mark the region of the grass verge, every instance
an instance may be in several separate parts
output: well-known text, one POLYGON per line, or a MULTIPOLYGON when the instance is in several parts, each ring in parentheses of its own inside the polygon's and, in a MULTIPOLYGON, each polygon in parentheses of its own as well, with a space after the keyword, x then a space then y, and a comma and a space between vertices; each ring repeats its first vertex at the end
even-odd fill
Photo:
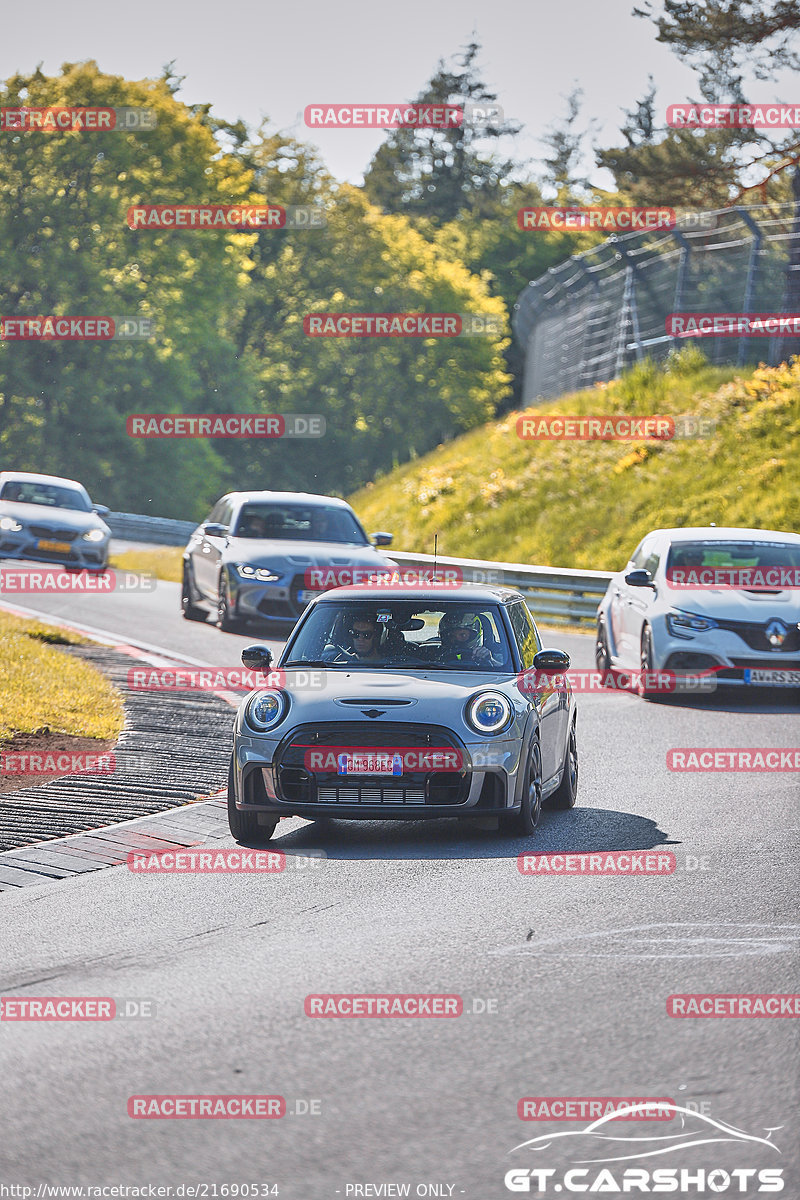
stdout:
POLYGON ((172 582, 181 582, 183 547, 154 546, 145 550, 135 550, 125 551, 112 555, 110 565, 116 568, 137 572, 154 574, 156 578, 172 582))

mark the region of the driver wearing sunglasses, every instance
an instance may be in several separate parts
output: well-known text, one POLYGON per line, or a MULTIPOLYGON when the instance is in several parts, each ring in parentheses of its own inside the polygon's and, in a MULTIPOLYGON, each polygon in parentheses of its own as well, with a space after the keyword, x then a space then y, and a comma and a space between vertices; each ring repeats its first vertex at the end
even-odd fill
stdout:
POLYGON ((353 650, 358 660, 379 660, 382 656, 379 651, 381 632, 379 625, 373 617, 367 615, 362 617, 358 616, 354 618, 348 631, 353 650))

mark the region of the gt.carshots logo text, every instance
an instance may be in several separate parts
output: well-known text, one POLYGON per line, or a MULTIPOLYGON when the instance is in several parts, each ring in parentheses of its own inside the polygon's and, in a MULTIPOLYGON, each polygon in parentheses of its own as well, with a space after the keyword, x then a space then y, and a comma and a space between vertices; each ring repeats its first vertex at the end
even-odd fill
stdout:
POLYGON ((633 1167, 611 1169, 572 1168, 561 1173, 554 1168, 511 1168, 504 1176, 505 1187, 509 1192, 542 1194, 556 1193, 605 1194, 622 1195, 648 1193, 691 1193, 703 1196, 731 1191, 740 1196, 748 1192, 750 1184, 757 1184, 754 1190, 760 1193, 778 1193, 784 1190, 783 1170, 779 1168, 736 1168, 727 1170, 720 1167, 695 1169, 668 1167, 650 1169, 633 1167))
POLYGON ((307 1017, 332 1018, 382 1017, 395 1018, 409 1017, 416 1018, 455 1018, 463 1013, 463 1001, 461 996, 450 994, 311 994, 304 999, 304 1010, 307 1017))
POLYGON ((518 209, 517 224, 520 230, 577 231, 597 230, 608 232, 622 231, 626 232, 673 228, 679 223, 676 211, 672 208, 616 207, 595 206, 576 208, 542 207, 529 207, 518 209))
POLYGON ((726 772, 759 771, 790 772, 800 771, 800 748, 750 747, 675 747, 667 751, 666 764, 669 770, 675 772, 726 772))
POLYGON ((141 438, 320 438, 326 433, 326 418, 318 414, 188 414, 132 414, 125 419, 127 436, 141 438))
POLYGON ((668 1098, 571 1097, 523 1097, 517 1102, 518 1119, 532 1121, 569 1121, 595 1119, 612 1113, 617 1114, 620 1121, 669 1121, 673 1119, 675 1102, 668 1098))
POLYGON ((324 312, 308 314, 303 319, 303 328, 306 336, 326 338, 363 338, 398 337, 425 338, 487 335, 498 336, 502 333, 502 319, 496 314, 461 313, 358 313, 324 312))

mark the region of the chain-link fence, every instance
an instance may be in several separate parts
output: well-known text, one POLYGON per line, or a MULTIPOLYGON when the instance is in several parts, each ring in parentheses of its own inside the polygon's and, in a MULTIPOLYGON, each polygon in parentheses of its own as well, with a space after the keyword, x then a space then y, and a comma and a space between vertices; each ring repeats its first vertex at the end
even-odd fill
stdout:
MULTIPOLYGON (((740 207, 713 213, 695 214, 697 228, 682 227, 612 237, 588 251, 577 254, 528 285, 515 306, 514 329, 525 355, 523 398, 525 405, 618 377, 625 367, 646 357, 659 359, 687 342, 666 333, 666 316, 679 312, 752 313, 800 312, 800 203, 777 206, 740 207)), ((694 340, 713 363, 777 362, 800 351, 798 337, 704 336, 694 340)))

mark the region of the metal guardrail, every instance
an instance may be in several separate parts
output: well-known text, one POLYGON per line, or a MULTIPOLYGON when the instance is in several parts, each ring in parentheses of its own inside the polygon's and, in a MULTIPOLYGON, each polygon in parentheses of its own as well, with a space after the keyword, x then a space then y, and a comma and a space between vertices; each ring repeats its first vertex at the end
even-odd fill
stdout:
POLYGON ((187 543, 192 532, 197 526, 196 522, 176 520, 137 514, 110 512, 103 518, 111 530, 113 537, 118 539, 170 546, 182 546, 187 543))
MULTIPOLYGON (((579 625, 594 621, 598 602, 604 594, 611 576, 610 572, 529 566, 523 564, 458 558, 399 552, 388 549, 388 555, 402 565, 424 568, 431 568, 435 562, 439 568, 457 568, 457 579, 469 582, 502 585, 517 588, 526 596, 535 617, 550 618, 579 625)), ((184 546, 196 525, 190 522, 125 513, 109 513, 105 518, 115 538, 164 545, 184 546)))
POLYGON ((575 624, 594 623, 598 604, 607 588, 613 573, 593 570, 578 570, 528 566, 520 564, 437 556, 399 552, 389 549, 388 554, 401 565, 430 568, 436 561, 437 568, 455 567, 464 581, 513 587, 524 593, 535 618, 548 617, 575 624))

